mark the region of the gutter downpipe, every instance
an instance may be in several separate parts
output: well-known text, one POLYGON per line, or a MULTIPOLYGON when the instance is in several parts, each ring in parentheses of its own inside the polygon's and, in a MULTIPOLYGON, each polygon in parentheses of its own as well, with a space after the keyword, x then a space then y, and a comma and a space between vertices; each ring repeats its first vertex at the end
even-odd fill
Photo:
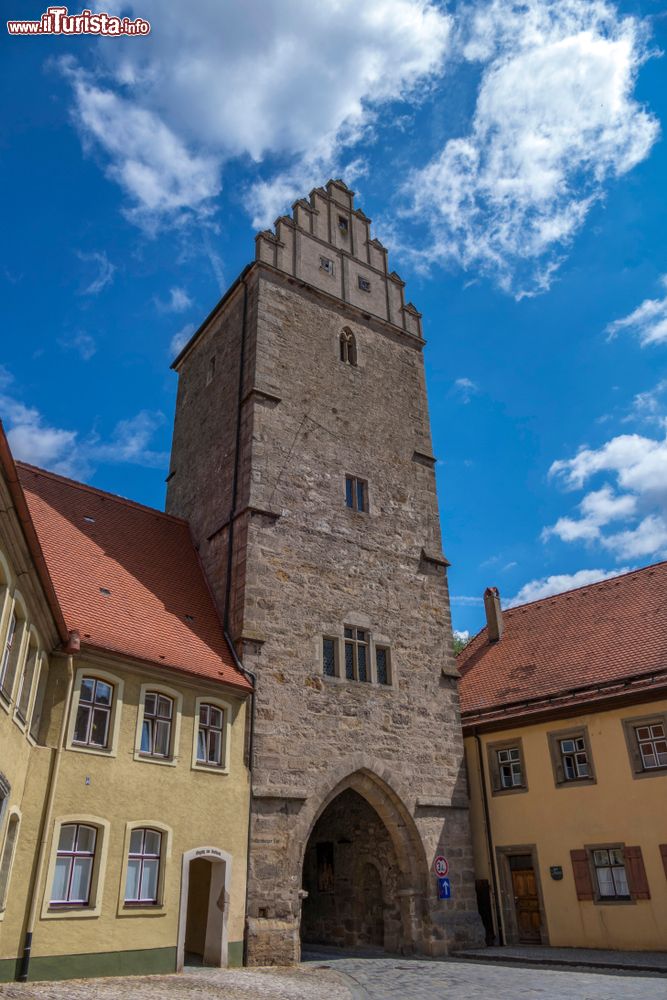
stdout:
MULTIPOLYGON (((42 825, 35 877, 32 888, 22 956, 17 981, 26 982, 28 978, 34 928, 36 920, 40 886, 42 881, 54 802, 63 749, 65 744, 67 728, 70 713, 74 682, 74 655, 70 652, 67 658, 67 690, 64 704, 58 743, 53 752, 49 778, 46 804, 42 825)), ((67 649, 74 648, 79 644, 78 633, 70 632, 70 638, 67 649)))
POLYGON ((476 743, 481 786, 485 826, 485 832, 494 900, 494 907, 497 927, 498 941, 499 945, 504 945, 504 932, 500 902, 497 868, 493 851, 493 842, 489 807, 481 740, 475 728, 473 732, 476 743))
POLYGON ((224 613, 224 631, 229 633, 233 556, 234 530, 238 493, 242 415, 243 388, 245 372, 245 361, 247 330, 247 315, 248 293, 246 280, 243 275, 240 279, 243 285, 243 302, 241 344, 237 404, 237 418, 234 465, 232 488, 231 506, 229 518, 227 571, 224 613))
POLYGON ((237 654, 229 633, 225 632, 225 636, 237 667, 248 679, 252 685, 250 701, 250 711, 248 749, 248 767, 250 779, 249 798, 249 808, 247 834, 246 867, 245 903, 244 924, 243 951, 243 965, 247 967, 248 945, 248 930, 247 921, 249 898, 250 866, 251 823, 252 819, 252 764, 254 749, 255 712, 255 697, 256 675, 243 666, 237 654))
POLYGON ((248 949, 248 914, 250 867, 250 854, 252 811, 252 778, 255 720, 255 699, 256 677, 252 672, 243 667, 230 634, 230 614, 233 562, 234 532, 238 493, 242 420, 242 410, 247 332, 248 290, 246 275, 242 274, 240 280, 243 285, 243 302, 241 344, 237 404, 237 417, 235 451, 231 504, 229 521, 227 571, 223 626, 226 638, 237 667, 250 681, 252 685, 249 727, 248 754, 249 787, 245 901, 243 952, 243 966, 247 965, 248 949))

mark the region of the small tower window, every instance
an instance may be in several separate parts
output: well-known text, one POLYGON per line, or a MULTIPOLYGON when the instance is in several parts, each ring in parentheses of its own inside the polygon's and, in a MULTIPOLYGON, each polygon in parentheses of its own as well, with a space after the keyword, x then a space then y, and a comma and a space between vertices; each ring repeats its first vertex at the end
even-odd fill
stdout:
POLYGON ((320 269, 331 275, 335 274, 334 273, 334 261, 326 257, 320 256, 320 269))
POLYGON ((209 360, 206 379, 206 385, 208 385, 212 382, 215 375, 216 357, 212 356, 209 360))
POLYGON ((349 223, 347 217, 343 215, 338 215, 338 225, 339 229, 343 235, 347 236, 348 232, 349 223))
POLYGON ((359 289, 366 292, 370 292, 371 288, 371 285, 369 280, 360 275, 358 277, 358 283, 359 289))
POLYGON ((340 336, 340 360, 344 363, 354 366, 357 366, 357 353, 356 342, 353 332, 347 328, 344 328, 340 336))
POLYGON ((346 476, 346 506, 353 510, 360 512, 368 512, 368 485, 366 481, 350 476, 346 476))

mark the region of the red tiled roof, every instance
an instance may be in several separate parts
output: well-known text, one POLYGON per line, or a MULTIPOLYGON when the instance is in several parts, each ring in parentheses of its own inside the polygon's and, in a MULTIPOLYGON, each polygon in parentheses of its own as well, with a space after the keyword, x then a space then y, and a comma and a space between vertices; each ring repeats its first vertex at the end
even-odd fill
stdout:
POLYGON ((523 714, 519 703, 601 685, 610 685, 654 672, 667 671, 667 561, 503 612, 504 632, 499 642, 489 643, 485 627, 456 658, 462 677, 459 686, 462 714, 491 713, 495 707, 505 714, 523 714))
POLYGON ((22 463, 16 463, 18 475, 67 627, 79 631, 83 644, 247 689, 251 686, 235 665, 186 521, 22 463))

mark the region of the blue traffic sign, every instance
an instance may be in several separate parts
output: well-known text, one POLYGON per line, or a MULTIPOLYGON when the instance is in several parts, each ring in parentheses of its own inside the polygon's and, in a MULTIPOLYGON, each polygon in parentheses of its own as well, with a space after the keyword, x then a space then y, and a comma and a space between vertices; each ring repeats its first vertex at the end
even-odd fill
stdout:
POLYGON ((447 877, 440 877, 438 880, 438 899, 450 899, 452 894, 450 879, 447 877))

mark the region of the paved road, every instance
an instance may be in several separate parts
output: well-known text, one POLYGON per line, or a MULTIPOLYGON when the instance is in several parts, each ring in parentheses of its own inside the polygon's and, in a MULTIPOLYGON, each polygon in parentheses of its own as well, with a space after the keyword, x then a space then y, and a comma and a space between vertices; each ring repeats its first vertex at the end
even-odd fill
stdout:
POLYGON ((379 957, 373 958, 336 957, 329 954, 315 957, 304 965, 319 967, 323 971, 335 970, 350 984, 353 1000, 598 1000, 667 1000, 667 977, 660 975, 592 972, 588 970, 570 969, 525 968, 512 965, 496 965, 488 962, 436 961, 379 957))
POLYGON ((187 970, 183 975, 27 984, 0 985, 0 1000, 483 1000, 656 1000, 667 1000, 667 977, 593 972, 587 970, 531 968, 458 961, 431 961, 381 957, 363 958, 326 955, 315 957, 296 969, 213 970, 187 970))

